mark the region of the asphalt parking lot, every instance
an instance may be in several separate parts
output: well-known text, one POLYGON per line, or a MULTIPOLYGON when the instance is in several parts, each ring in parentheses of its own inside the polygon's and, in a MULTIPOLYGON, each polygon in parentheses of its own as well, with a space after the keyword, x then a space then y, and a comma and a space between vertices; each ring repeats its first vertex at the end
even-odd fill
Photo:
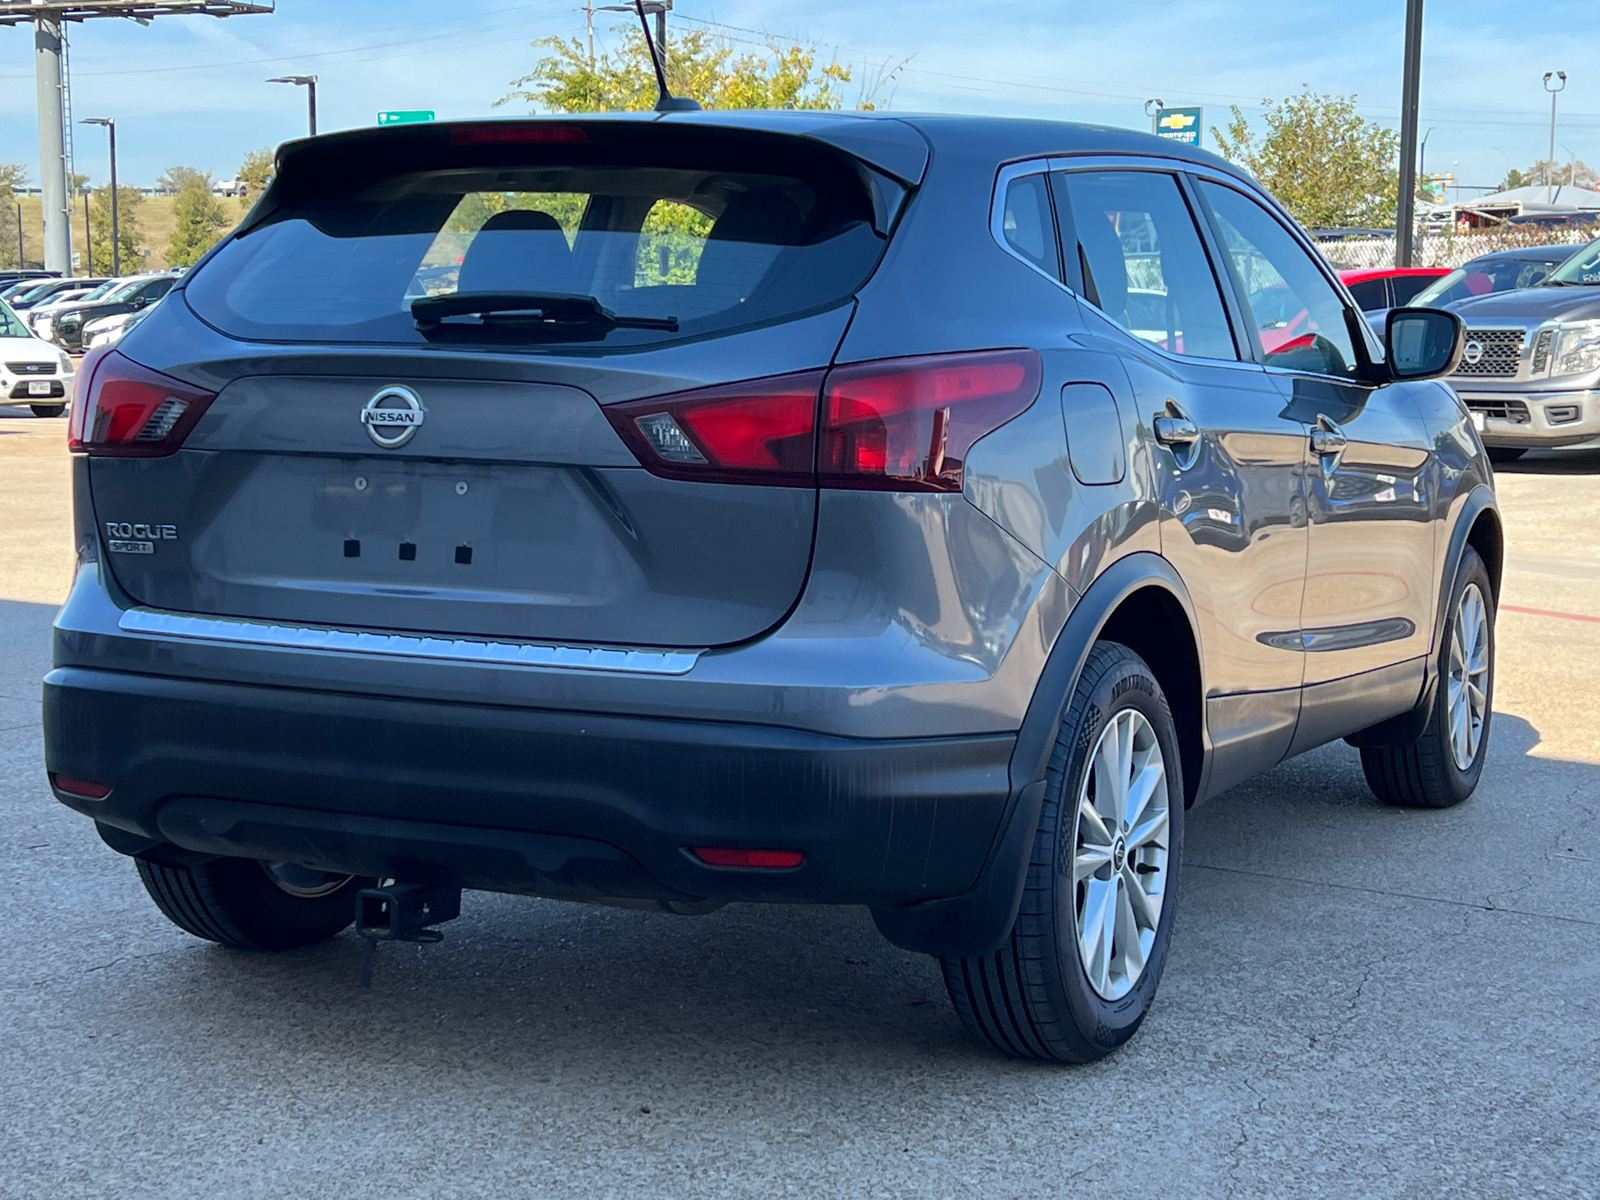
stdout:
POLYGON ((180 934, 148 902, 130 866, 48 793, 38 729, 39 681, 49 665, 49 625, 72 572, 64 424, 0 406, 0 871, 0 1196, 560 1197, 1209 1195, 1434 1197, 1600 1195, 1600 454, 1531 456, 1500 475, 1509 540, 1492 753, 1476 797, 1442 813, 1381 809, 1365 789, 1355 751, 1338 744, 1299 758, 1203 807, 1191 817, 1181 909, 1161 998, 1139 1038, 1107 1062, 1076 1069, 1002 1060, 966 1042, 932 962, 883 943, 865 911, 737 906, 692 919, 470 893, 442 945, 380 949, 371 991, 357 990, 354 937, 272 959, 232 953, 180 934))

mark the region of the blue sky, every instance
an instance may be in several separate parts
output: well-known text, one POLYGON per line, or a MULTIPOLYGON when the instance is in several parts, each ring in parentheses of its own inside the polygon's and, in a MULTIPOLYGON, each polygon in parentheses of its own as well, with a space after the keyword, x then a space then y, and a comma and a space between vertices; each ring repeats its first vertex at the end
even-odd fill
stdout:
MULTIPOLYGON (((1039 116, 1143 127, 1143 100, 1205 104, 1208 124, 1225 120, 1230 103, 1255 116, 1264 97, 1280 97, 1302 87, 1355 94, 1364 116, 1390 124, 1398 123, 1403 0, 1296 0, 1267 4, 1209 0, 1149 5, 1020 0, 1004 5, 938 0, 816 1, 803 7, 769 0, 679 0, 676 17, 721 23, 734 38, 754 39, 760 29, 817 44, 823 53, 859 65, 907 60, 891 99, 898 111, 960 111, 1039 116)), ((304 92, 263 81, 286 71, 320 75, 323 129, 373 124, 380 108, 433 108, 443 117, 483 116, 536 57, 528 42, 546 34, 581 35, 584 14, 572 0, 451 0, 278 0, 276 14, 228 19, 175 16, 144 27, 116 19, 71 26, 74 115, 117 117, 122 178, 148 184, 162 168, 179 162, 230 176, 246 152, 304 132, 304 92)), ((1600 3, 1544 0, 1536 14, 1503 0, 1429 0, 1421 127, 1429 130, 1428 168, 1456 171, 1464 183, 1495 183, 1510 165, 1524 167, 1547 152, 1549 107, 1540 82, 1544 71, 1565 68, 1571 79, 1562 99, 1557 154, 1600 164, 1600 67, 1585 67, 1582 54, 1600 43, 1600 3)), ((38 175, 30 30, 0 27, 0 161, 24 162, 38 175)), ((77 167, 102 182, 106 169, 103 132, 79 127, 77 167)), ((596 14, 603 38, 621 14, 596 14)))

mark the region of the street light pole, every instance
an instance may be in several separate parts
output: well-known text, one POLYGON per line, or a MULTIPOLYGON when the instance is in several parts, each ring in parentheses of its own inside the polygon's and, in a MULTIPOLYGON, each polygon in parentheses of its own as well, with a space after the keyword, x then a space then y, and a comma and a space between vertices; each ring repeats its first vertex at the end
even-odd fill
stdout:
POLYGON ((317 75, 295 75, 268 79, 268 83, 280 83, 307 87, 308 92, 308 118, 309 136, 315 137, 317 133, 317 75))
POLYGON ((82 120, 82 124, 107 127, 109 137, 111 222, 111 243, 112 277, 120 277, 119 197, 118 192, 115 120, 111 118, 91 118, 82 120))
POLYGON ((1547 178, 1548 202, 1553 204, 1555 185, 1554 181, 1556 134, 1557 96, 1566 87, 1567 77, 1565 71, 1545 72, 1542 85, 1551 96, 1550 147, 1547 162, 1547 178), (1553 78, 1559 81, 1554 87, 1550 86, 1553 78))
POLYGON ((1413 266, 1418 117, 1423 19, 1423 0, 1407 0, 1406 16, 1401 119, 1400 173, 1397 211, 1395 265, 1401 267, 1413 266))

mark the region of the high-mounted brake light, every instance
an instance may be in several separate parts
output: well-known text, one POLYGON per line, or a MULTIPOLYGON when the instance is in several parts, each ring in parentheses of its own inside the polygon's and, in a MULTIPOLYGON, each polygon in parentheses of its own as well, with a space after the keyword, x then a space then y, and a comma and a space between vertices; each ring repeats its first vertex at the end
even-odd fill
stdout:
POLYGON ((451 129, 451 144, 457 146, 494 145, 542 143, 587 144, 590 140, 586 132, 578 125, 529 121, 460 126, 451 129))
POLYGON ((817 404, 825 373, 814 371, 686 392, 607 406, 605 413, 623 439, 651 472, 671 478, 711 482, 731 482, 814 487, 815 427, 817 404))
POLYGON ((824 399, 818 468, 819 483, 825 487, 959 492, 963 486, 963 463, 973 443, 1026 411, 1039 393, 1042 371, 1038 354, 1031 350, 1001 350, 866 362, 837 368, 828 375, 824 399))
POLYGON ((154 457, 175 453, 216 395, 145 367, 112 349, 91 356, 83 365, 69 425, 69 450, 99 456, 154 457))
POLYGON ((1041 360, 1034 350, 1011 349, 873 361, 710 388, 606 406, 607 417, 647 469, 665 477, 699 481, 906 491, 962 491, 964 459, 975 442, 1025 411, 1038 395, 1042 376, 1041 360))

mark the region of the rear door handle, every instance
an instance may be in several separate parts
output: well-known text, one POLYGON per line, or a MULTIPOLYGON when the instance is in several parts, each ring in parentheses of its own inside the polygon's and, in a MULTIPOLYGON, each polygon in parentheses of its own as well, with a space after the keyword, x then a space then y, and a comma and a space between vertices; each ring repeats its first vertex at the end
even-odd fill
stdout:
POLYGON ((1168 415, 1154 417, 1153 426, 1156 441, 1169 446, 1189 446, 1199 441, 1201 434, 1197 425, 1191 419, 1168 415))

